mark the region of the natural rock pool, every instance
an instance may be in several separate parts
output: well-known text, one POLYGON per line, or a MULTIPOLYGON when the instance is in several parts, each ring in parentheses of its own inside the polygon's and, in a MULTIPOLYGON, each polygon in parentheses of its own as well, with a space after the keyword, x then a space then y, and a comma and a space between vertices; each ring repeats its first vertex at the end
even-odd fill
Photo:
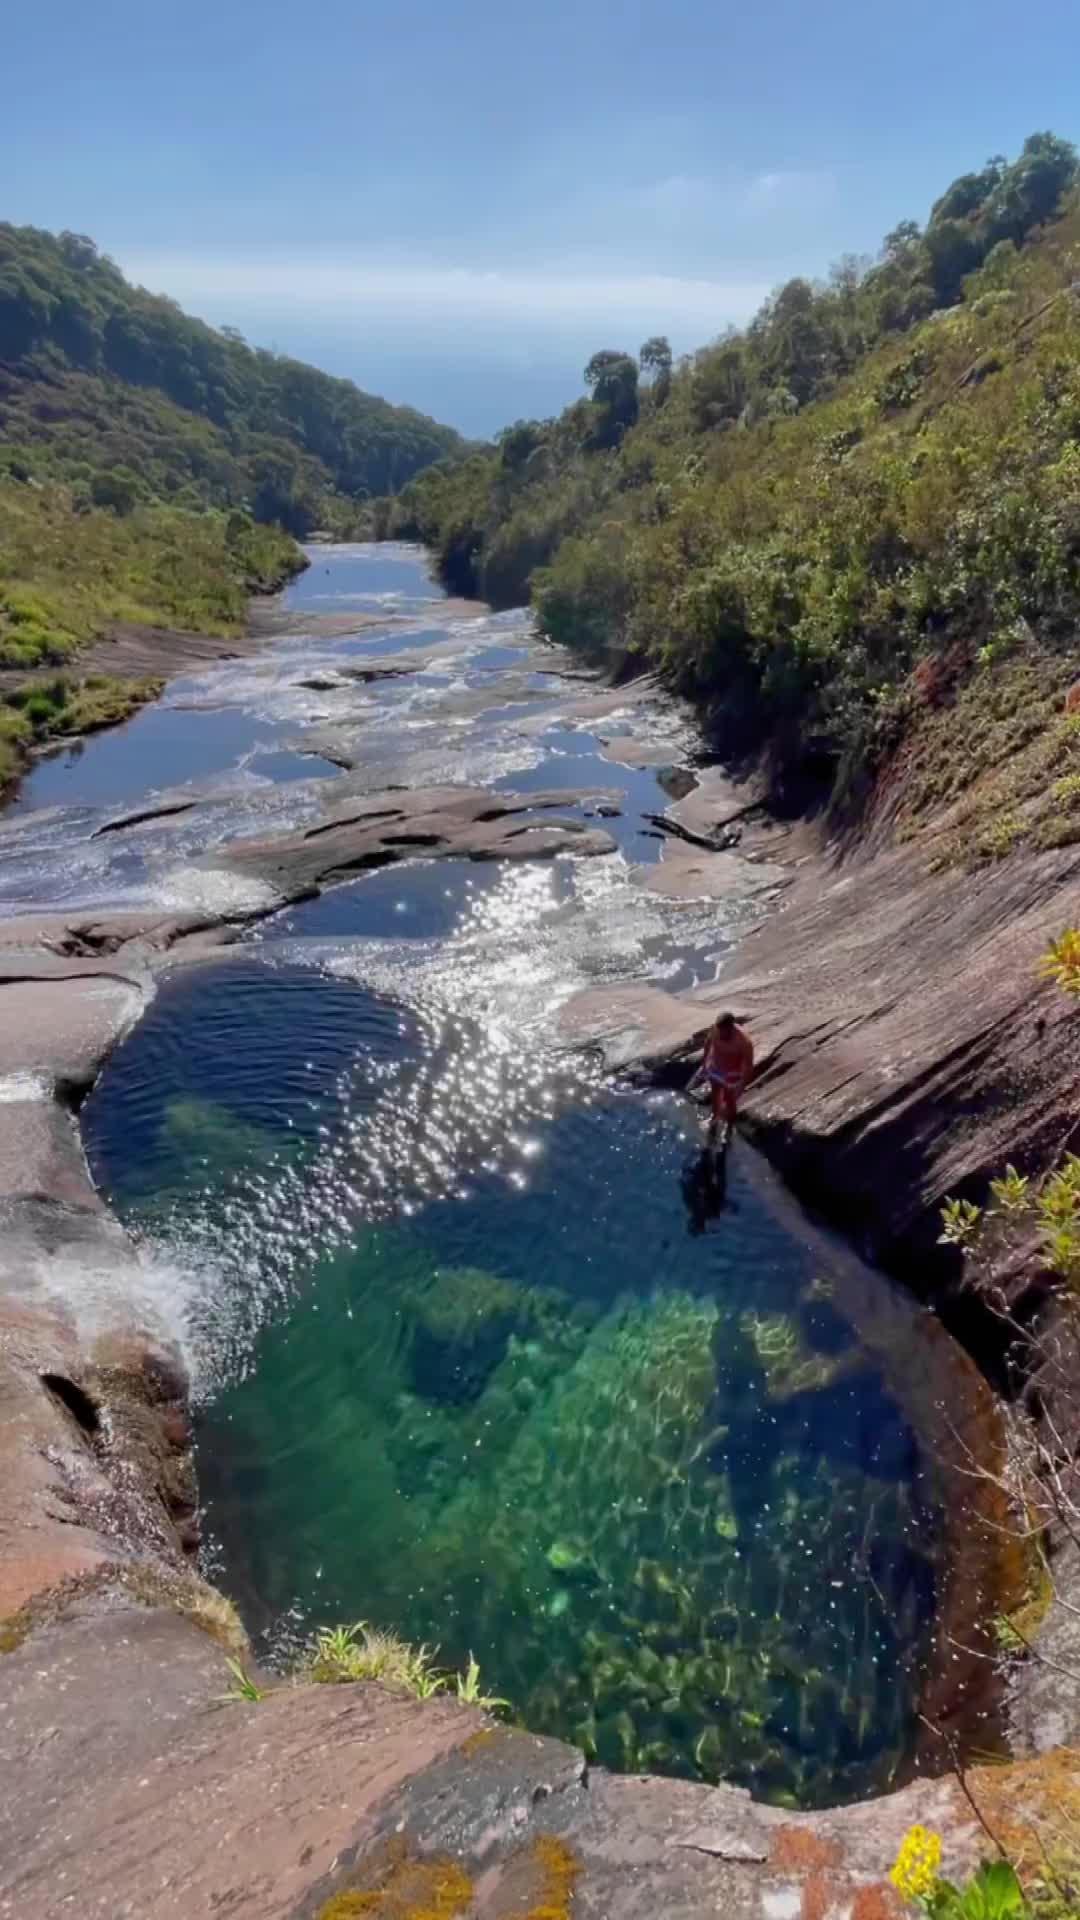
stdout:
MULTIPOLYGON (((358 790, 463 779, 503 791, 580 790, 565 811, 611 830, 607 857, 519 863, 409 860, 286 910, 225 954, 171 974, 84 1107, 84 1135, 95 1178, 139 1243, 195 1372, 209 1561, 268 1656, 285 1658, 314 1625, 362 1618, 438 1646, 447 1667, 478 1657, 484 1683, 532 1728, 566 1736, 610 1766, 740 1782, 771 1798, 821 1804, 883 1787, 908 1765, 946 1568, 936 1429, 926 1410, 955 1365, 948 1337, 891 1286, 807 1224, 740 1140, 721 1193, 702 1158, 699 1118, 673 1095, 613 1090, 559 1040, 556 1010, 580 986, 649 978, 676 987, 712 977, 719 959, 762 910, 761 876, 750 864, 722 901, 667 898, 646 884, 662 848, 641 819, 669 802, 659 773, 605 757, 606 738, 662 736, 682 763, 696 745, 686 717, 661 701, 591 695, 552 674, 519 615, 415 632, 284 642, 262 657, 197 677, 125 731, 123 793, 108 775, 108 735, 50 784, 5 830, 9 900, 170 901, 200 896, 222 841, 312 819, 323 781, 259 775, 256 757, 332 752, 358 790), (182 780, 183 813, 100 835, 109 807, 141 803, 155 782, 132 731, 171 713, 168 784, 182 780), (223 780, 207 793, 197 733, 208 706, 222 713, 223 780), (349 680, 349 669, 424 644, 430 651, 397 680, 349 680)), ((325 596, 337 616, 388 594, 420 616, 435 594, 415 553, 326 550, 292 593, 298 610, 325 596)))

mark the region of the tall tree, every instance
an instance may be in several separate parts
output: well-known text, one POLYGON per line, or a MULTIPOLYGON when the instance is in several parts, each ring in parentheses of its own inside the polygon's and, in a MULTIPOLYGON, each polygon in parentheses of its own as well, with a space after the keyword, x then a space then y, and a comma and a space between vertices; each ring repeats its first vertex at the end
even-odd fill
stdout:
POLYGON ((590 390, 594 409, 593 446, 600 448, 616 446, 628 428, 635 424, 639 414, 638 365, 632 357, 619 350, 603 349, 594 354, 586 366, 584 374, 585 384, 590 390))
POLYGON ((639 364, 642 372, 651 377, 651 389, 655 403, 661 405, 667 399, 671 386, 673 358, 670 342, 666 336, 656 335, 649 337, 642 345, 639 352, 639 364))

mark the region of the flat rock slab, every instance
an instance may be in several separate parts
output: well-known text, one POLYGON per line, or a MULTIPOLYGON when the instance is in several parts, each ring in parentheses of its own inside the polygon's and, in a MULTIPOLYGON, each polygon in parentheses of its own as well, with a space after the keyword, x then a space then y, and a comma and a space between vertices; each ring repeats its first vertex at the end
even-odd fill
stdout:
POLYGON ((581 1754, 557 1741, 489 1725, 449 1698, 421 1704, 379 1686, 279 1687, 257 1702, 222 1703, 230 1681, 221 1649, 192 1623, 161 1607, 140 1608, 104 1588, 73 1599, 63 1620, 40 1628, 0 1662, 0 1911, 27 1920, 62 1920, 69 1915, 158 1920, 313 1920, 336 1893, 392 1888, 426 1861, 450 1863, 471 1882, 470 1920, 503 1920, 541 1909, 588 1920, 784 1920, 901 1920, 884 1875, 908 1826, 918 1820, 942 1832, 950 1871, 962 1878, 985 1844, 953 1782, 921 1782, 887 1799, 831 1813, 796 1815, 756 1805, 741 1791, 659 1779, 618 1778, 587 1768, 581 1754), (552 1885, 552 1861, 564 1884, 552 1885))
POLYGON ((787 868, 771 862, 752 863, 730 852, 704 850, 678 840, 668 840, 660 862, 636 870, 637 882, 650 891, 673 900, 721 900, 767 892, 786 884, 790 877, 787 868))
POLYGON ((320 692, 349 692, 357 684, 373 684, 410 676, 429 668, 438 657, 440 647, 408 653, 398 653, 387 659, 373 658, 368 661, 316 669, 295 679, 291 684, 302 689, 320 692))
POLYGON ((607 833, 572 819, 538 821, 527 816, 605 796, 572 790, 526 795, 500 794, 477 788, 447 787, 406 791, 390 790, 334 803, 320 820, 299 831, 263 840, 243 840, 214 854, 213 868, 255 874, 287 898, 303 897, 347 874, 411 857, 462 856, 477 860, 549 858, 561 853, 590 856, 612 853, 616 845, 607 833))
POLYGON ((78 1337, 86 1362, 98 1364, 129 1337, 175 1355, 174 1304, 152 1264, 145 1263, 117 1220, 104 1208, 85 1199, 75 1203, 53 1196, 24 1193, 0 1198, 0 1342, 9 1304, 58 1318, 78 1337))
POLYGON ((671 767, 681 764, 682 756, 678 745, 673 741, 654 740, 621 734, 601 741, 601 756, 616 764, 635 769, 647 769, 671 767))
POLYGON ((145 990, 134 980, 104 973, 99 966, 77 973, 78 962, 45 978, 9 980, 0 985, 0 1078, 29 1072, 65 1089, 83 1089, 91 1085, 107 1052, 137 1019, 145 1004, 145 990))
POLYGON ((125 1913, 147 1920, 207 1920, 226 1911, 237 1920, 283 1920, 341 1856, 374 1838, 374 1816, 404 1780, 467 1738, 480 1723, 476 1715, 446 1700, 425 1707, 376 1687, 286 1689, 256 1704, 221 1704, 231 1679, 221 1650, 203 1633, 167 1610, 124 1609, 65 1620, 0 1660, 0 1912, 18 1913, 20 1920, 57 1920, 72 1913, 112 1920, 125 1913))
POLYGON ((556 699, 550 709, 539 714, 522 718, 518 723, 518 731, 524 735, 541 734, 553 725, 570 723, 587 731, 594 731, 594 724, 614 714, 628 713, 656 694, 657 684, 653 676, 645 676, 622 687, 608 688, 585 694, 556 699))
POLYGON ((163 952, 181 937, 208 925, 205 916, 144 908, 115 910, 90 908, 71 911, 26 914, 0 920, 0 972, 16 972, 15 957, 36 954, 52 954, 66 960, 91 960, 118 953, 123 947, 144 948, 152 952, 163 952))
POLYGON ((696 770, 694 787, 668 811, 674 821, 692 832, 705 836, 722 831, 724 827, 765 805, 767 789, 764 781, 756 777, 748 781, 735 781, 720 766, 696 770))
POLYGON ((1068 998, 1039 978, 1039 960, 1051 938, 1080 917, 1080 850, 1074 847, 1000 863, 976 873, 928 872, 923 851, 906 845, 866 859, 844 859, 834 849, 801 856, 781 911, 745 938, 714 984, 678 996, 647 987, 589 991, 570 1000, 561 1017, 570 1037, 600 1050, 609 1065, 652 1073, 692 1056, 716 1010, 728 1006, 749 1026, 759 1067, 744 1103, 746 1115, 790 1180, 817 1201, 843 1206, 847 1223, 864 1233, 879 1258, 934 1249, 939 1205, 966 1182, 985 1182, 1011 1160, 1020 1166, 1057 1160, 1080 1108, 1080 1029, 1068 998))
MULTIPOLYGON (((219 661, 244 658, 259 650, 265 640, 253 633, 219 637, 137 623, 118 623, 78 652, 77 667, 80 674, 102 674, 129 679, 161 679, 186 673, 219 661)), ((49 674, 32 675, 17 669, 0 671, 0 693, 11 687, 32 685, 36 679, 48 680, 49 674)))
POLYGON ((218 786, 204 787, 187 786, 158 793, 135 807, 112 814, 90 836, 95 839, 165 819, 182 816, 199 808, 225 805, 236 801, 238 789, 218 786))
POLYGON ((570 1043, 599 1053, 607 1072, 639 1068, 644 1076, 701 1048, 715 1012, 712 999, 704 1001, 691 995, 674 994, 662 988, 632 983, 608 988, 588 988, 572 996, 559 1012, 560 1027, 570 1043))
POLYGON ((139 1315, 125 1295, 118 1303, 116 1275, 133 1256, 116 1224, 95 1216, 79 1215, 81 1243, 63 1228, 62 1209, 31 1208, 0 1208, 4 1270, 0 1270, 0 1672, 5 1618, 64 1580, 112 1565, 181 1571, 197 1542, 197 1528, 185 1544, 178 1529, 194 1520, 195 1492, 190 1459, 190 1424, 185 1411, 186 1375, 169 1341, 139 1327, 139 1315), (54 1290, 68 1260, 67 1276, 98 1295, 93 1304, 54 1290), (107 1259, 99 1289, 88 1253, 93 1248, 107 1259))
POLYGON ((0 1199, 15 1196, 34 1196, 58 1201, 66 1205, 100 1211, 104 1205, 90 1179, 76 1120, 52 1098, 49 1089, 29 1076, 0 1079, 0 1199))

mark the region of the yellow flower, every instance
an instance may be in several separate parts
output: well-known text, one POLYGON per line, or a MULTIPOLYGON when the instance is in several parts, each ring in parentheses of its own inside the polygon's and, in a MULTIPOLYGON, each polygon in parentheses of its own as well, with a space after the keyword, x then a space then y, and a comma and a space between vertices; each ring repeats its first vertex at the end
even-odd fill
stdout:
POLYGON ((894 1885, 903 1896, 913 1901, 931 1895, 937 1882, 942 1849, 940 1836, 917 1824, 908 1831, 889 1876, 894 1885))

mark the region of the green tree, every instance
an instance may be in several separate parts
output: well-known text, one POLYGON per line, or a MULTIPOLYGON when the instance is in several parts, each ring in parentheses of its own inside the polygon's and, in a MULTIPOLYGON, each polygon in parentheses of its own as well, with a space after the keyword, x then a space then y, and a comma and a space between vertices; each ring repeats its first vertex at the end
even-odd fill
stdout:
POLYGON ((927 230, 925 242, 930 264, 930 277, 938 306, 950 306, 958 300, 965 277, 979 265, 982 255, 978 232, 969 224, 958 218, 946 218, 931 223, 927 230))
POLYGON ((253 350, 228 330, 218 331, 184 314, 176 304, 131 285, 85 234, 47 232, 0 222, 0 357, 5 366, 4 435, 43 443, 34 472, 41 477, 125 466, 140 475, 146 495, 227 507, 261 492, 268 508, 299 525, 298 497, 312 525, 324 514, 356 520, 355 499, 398 488, 430 462, 466 450, 460 436, 408 408, 394 408, 351 384, 277 355, 253 350), (300 484, 277 489, 252 464, 272 451, 280 462, 295 466, 300 484))
POLYGON ((667 336, 655 335, 649 337, 642 345, 639 352, 639 365, 642 373, 651 378, 651 391, 655 404, 662 405, 670 393, 673 363, 672 350, 667 336))
POLYGON ((885 237, 882 250, 885 259, 894 264, 910 264, 922 239, 922 232, 917 222, 909 219, 900 222, 885 237))
POLYGON ((140 492, 140 483, 135 473, 122 465, 111 470, 101 471, 93 475, 90 485, 90 497, 96 506, 106 508, 121 516, 130 513, 137 502, 140 492))
POLYGON ((1074 145, 1049 132, 1030 135, 1016 163, 1002 172, 993 197, 987 209, 986 247, 1003 239, 1022 240, 1032 227, 1046 220, 1055 212, 1064 191, 1075 181, 1077 174, 1077 153, 1074 145))
POLYGON ((742 416, 750 397, 752 375, 746 341, 735 335, 715 347, 704 350, 697 356, 691 383, 692 402, 698 423, 702 428, 730 425, 742 416))
POLYGON ((520 420, 500 434, 499 441, 501 466, 510 474, 518 473, 538 450, 545 445, 545 431, 541 422, 520 420))
POLYGON ((599 449, 617 446, 626 431, 636 423, 639 414, 638 363, 630 356, 618 350, 605 349, 595 353, 587 364, 584 375, 585 384, 590 390, 594 411, 593 445, 599 449))
POLYGON ((285 450, 261 453, 251 462, 254 485, 252 505, 255 516, 259 520, 280 525, 295 537, 302 538, 315 524, 315 503, 306 488, 302 471, 294 455, 285 450))
POLYGON ((981 171, 968 173, 958 177, 932 207, 929 226, 945 221, 969 220, 980 212, 1000 185, 1006 170, 1006 162, 1002 156, 993 156, 981 171))

